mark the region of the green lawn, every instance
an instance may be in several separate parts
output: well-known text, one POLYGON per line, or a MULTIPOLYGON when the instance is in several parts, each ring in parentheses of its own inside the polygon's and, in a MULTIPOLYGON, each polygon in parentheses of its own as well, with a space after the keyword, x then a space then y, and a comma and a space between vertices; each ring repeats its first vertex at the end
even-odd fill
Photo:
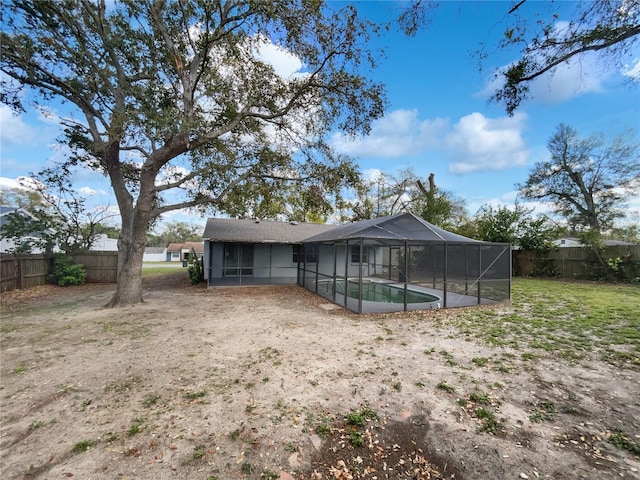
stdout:
POLYGON ((142 277, 149 277, 161 275, 164 275, 175 272, 179 270, 183 270, 187 276, 187 268, 182 267, 182 262, 144 262, 142 270, 142 277))
POLYGON ((594 353, 610 363, 621 364, 640 370, 640 286, 514 278, 512 288, 512 305, 507 308, 467 309, 461 311, 451 320, 465 336, 479 338, 493 345, 507 345, 523 351, 524 358, 548 354, 557 355, 578 361, 594 353))

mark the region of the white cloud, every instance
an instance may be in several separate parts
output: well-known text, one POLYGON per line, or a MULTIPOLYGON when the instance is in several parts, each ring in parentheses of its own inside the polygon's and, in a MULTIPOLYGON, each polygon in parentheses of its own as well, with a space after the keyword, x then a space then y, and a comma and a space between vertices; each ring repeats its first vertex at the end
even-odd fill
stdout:
POLYGON ((400 109, 388 113, 381 119, 377 120, 373 123, 371 132, 367 137, 351 138, 340 133, 336 133, 332 136, 331 143, 341 153, 358 156, 373 156, 387 158, 397 158, 417 155, 426 148, 436 145, 440 136, 448 127, 448 120, 439 118, 432 120, 419 121, 417 109, 407 110, 400 109))
MULTIPOLYGON (((586 93, 601 93, 605 91, 603 84, 610 77, 611 73, 597 64, 598 60, 595 55, 586 54, 579 57, 575 57, 567 62, 560 64, 550 71, 533 80, 529 84, 529 99, 549 104, 557 104, 586 93)), ((497 69, 496 76, 492 76, 485 86, 476 96, 482 98, 488 98, 503 85, 503 77, 499 73, 506 70, 510 65, 506 65, 497 69)))
POLYGON ((14 115, 12 111, 8 106, 0 105, 0 142, 18 145, 30 144, 37 137, 36 133, 31 126, 26 123, 20 115, 14 115))
POLYGON ((89 187, 82 187, 78 189, 79 192, 86 196, 93 196, 97 194, 98 192, 95 190, 89 187))
POLYGON ((503 117, 495 119, 489 119, 477 111, 460 119, 451 132, 444 138, 450 160, 449 168, 452 173, 466 173, 480 171, 501 170, 515 166, 525 165, 529 157, 529 152, 522 137, 522 132, 526 118, 525 114, 517 114, 512 117, 503 117))
POLYGON ((0 189, 24 190, 31 191, 42 191, 47 188, 42 183, 35 179, 28 177, 24 176, 20 176, 15 179, 4 177, 0 177, 0 189))
POLYGON ((477 111, 464 117, 452 126, 449 120, 440 118, 420 121, 418 111, 414 110, 397 110, 389 113, 382 119, 374 122, 370 135, 353 139, 339 133, 332 135, 332 145, 341 153, 360 157, 367 156, 381 158, 398 158, 419 155, 426 151, 438 150, 448 159, 450 172, 463 173, 478 171, 499 170, 526 164, 530 154, 521 135, 526 125, 526 114, 519 113, 511 117, 488 118, 477 111))
POLYGON ((626 65, 622 72, 624 76, 628 77, 635 81, 640 81, 640 58, 636 58, 628 65, 626 65))
POLYGON ((298 57, 288 50, 272 43, 271 40, 265 37, 261 37, 255 50, 255 54, 258 59, 272 66, 279 77, 286 78, 290 78, 300 74, 300 70, 303 68, 303 64, 299 57, 298 57))
POLYGON ((363 170, 362 175, 362 176, 365 181, 372 182, 378 181, 384 175, 382 171, 380 169, 374 168, 372 169, 367 169, 363 170))

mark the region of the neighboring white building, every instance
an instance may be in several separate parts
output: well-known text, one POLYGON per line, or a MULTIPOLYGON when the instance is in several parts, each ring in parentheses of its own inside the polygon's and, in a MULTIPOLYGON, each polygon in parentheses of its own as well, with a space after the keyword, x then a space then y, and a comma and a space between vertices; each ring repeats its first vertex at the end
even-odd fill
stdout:
POLYGON ((204 242, 198 242, 170 243, 166 249, 166 261, 182 261, 187 259, 192 249, 194 250, 198 258, 202 258, 204 254, 204 242))
POLYGON ((146 247, 143 258, 143 262, 157 262, 166 261, 166 248, 162 247, 146 247))
MULTIPOLYGON (((4 206, 0 206, 0 227, 5 225, 7 223, 9 215, 14 214, 20 215, 27 219, 36 221, 37 219, 27 211, 21 208, 4 206)), ((0 238, 0 252, 5 253, 16 247, 16 243, 10 238, 0 238)), ((33 239, 38 241, 38 237, 35 233, 33 236, 28 236, 21 239, 25 242, 33 239)), ((43 253, 40 249, 35 248, 31 251, 34 253, 43 253)))
MULTIPOLYGON (((552 242, 555 246, 562 247, 582 247, 584 246, 578 238, 572 237, 563 237, 552 242)), ((634 245, 634 243, 625 241, 617 240, 606 240, 603 242, 605 246, 619 246, 634 245)))
POLYGON ((105 234, 98 234, 95 239, 91 247, 90 251, 118 251, 118 240, 110 238, 105 234))

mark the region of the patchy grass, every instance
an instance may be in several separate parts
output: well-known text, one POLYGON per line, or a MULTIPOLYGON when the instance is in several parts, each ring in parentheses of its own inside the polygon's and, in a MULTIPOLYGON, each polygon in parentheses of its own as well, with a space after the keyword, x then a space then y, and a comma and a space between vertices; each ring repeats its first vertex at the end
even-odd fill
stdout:
POLYGON ((83 440, 81 441, 76 443, 73 447, 71 451, 74 454, 85 452, 90 449, 90 447, 94 445, 95 442, 91 440, 83 440))
POLYGON ((452 393, 455 391, 455 387, 449 384, 444 381, 440 381, 436 386, 437 388, 445 391, 448 393, 452 393))
POLYGON ((363 405, 360 409, 352 411, 347 415, 346 419, 348 424, 356 426, 365 426, 368 420, 374 421, 379 419, 378 413, 366 405, 363 405))
POLYGON ((182 262, 144 262, 142 270, 142 274, 143 278, 152 277, 156 277, 164 275, 178 271, 183 270, 186 278, 188 275, 187 268, 182 267, 182 262))
POLYGON ((534 359, 546 352, 573 361, 580 361, 593 353, 610 363, 640 370, 640 288, 630 285, 602 284, 549 280, 515 278, 512 287, 512 305, 504 308, 462 310, 452 321, 467 338, 478 338, 494 346, 508 346, 523 350, 523 359, 534 359))
POLYGON ((634 441, 631 437, 621 430, 615 429, 609 434, 609 442, 621 449, 626 450, 640 457, 640 443, 634 441))

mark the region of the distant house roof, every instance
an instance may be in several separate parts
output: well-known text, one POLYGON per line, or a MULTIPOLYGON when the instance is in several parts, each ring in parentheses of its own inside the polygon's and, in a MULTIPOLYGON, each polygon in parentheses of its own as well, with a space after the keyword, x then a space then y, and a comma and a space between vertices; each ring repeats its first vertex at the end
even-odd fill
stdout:
POLYGON ((635 245, 635 243, 621 240, 604 240, 605 246, 628 246, 635 245))
POLYGON ((15 207, 4 206, 0 206, 0 225, 5 225, 7 222, 7 216, 13 213, 19 214, 25 217, 30 218, 34 220, 37 219, 27 211, 21 208, 15 207))
POLYGON ((166 247, 167 252, 180 252, 182 248, 183 243, 171 243, 166 247))
POLYGON ((182 245, 182 249, 191 251, 192 249, 197 253, 203 253, 204 251, 204 244, 203 240, 198 242, 186 242, 182 245))
POLYGON ((226 242, 259 243, 287 243, 294 244, 301 243, 307 238, 335 228, 336 225, 317 224, 300 222, 285 222, 247 219, 230 219, 210 218, 207 222, 203 235, 206 240, 226 242))
MULTIPOLYGON (((582 247, 584 246, 579 238, 571 237, 563 237, 553 241, 552 243, 560 247, 582 247)), ((621 240, 613 240, 609 239, 603 241, 605 246, 628 246, 635 245, 635 243, 621 240)))
POLYGON ((199 242, 170 243, 165 250, 168 252, 180 252, 184 250, 189 250, 194 249, 196 253, 204 253, 204 243, 201 241, 199 242))
POLYGON ((19 209, 15 207, 4 206, 0 206, 0 216, 4 216, 17 210, 19 209))
POLYGON ((165 248, 163 247, 145 247, 145 249, 144 253, 147 254, 160 254, 165 252, 165 248))

